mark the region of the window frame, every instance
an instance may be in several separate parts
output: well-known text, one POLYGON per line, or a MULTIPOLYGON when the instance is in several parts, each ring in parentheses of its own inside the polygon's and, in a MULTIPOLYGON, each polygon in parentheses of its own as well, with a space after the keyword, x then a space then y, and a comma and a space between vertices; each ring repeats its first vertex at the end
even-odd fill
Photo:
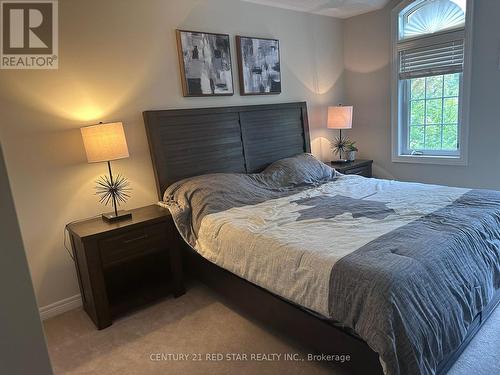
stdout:
POLYGON ((457 29, 445 30, 433 36, 415 37, 400 40, 400 12, 408 6, 415 2, 420 2, 420 0, 403 0, 392 11, 391 20, 391 121, 392 162, 397 162, 454 165, 467 165, 468 159, 469 116, 470 100, 470 89, 472 46, 472 27, 474 0, 467 0, 467 10, 465 20, 464 49, 464 67, 460 78, 458 126, 459 126, 458 141, 459 147, 458 152, 441 151, 437 150, 431 153, 420 155, 413 155, 408 152, 408 108, 409 104, 408 95, 408 80, 399 80, 399 50, 398 45, 405 44, 418 44, 420 39, 433 38, 437 40, 446 40, 450 34, 457 33, 457 29))

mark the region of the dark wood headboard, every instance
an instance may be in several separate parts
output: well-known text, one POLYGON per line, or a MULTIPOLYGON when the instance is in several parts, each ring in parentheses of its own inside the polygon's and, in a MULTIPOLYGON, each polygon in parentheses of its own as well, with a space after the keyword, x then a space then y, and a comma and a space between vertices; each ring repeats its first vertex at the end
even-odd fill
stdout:
POLYGON ((311 151, 310 144, 307 107, 305 102, 247 106, 169 110, 152 110, 143 112, 160 200, 167 187, 175 181, 201 174, 221 172, 246 173, 257 173, 274 161, 300 153, 311 151))

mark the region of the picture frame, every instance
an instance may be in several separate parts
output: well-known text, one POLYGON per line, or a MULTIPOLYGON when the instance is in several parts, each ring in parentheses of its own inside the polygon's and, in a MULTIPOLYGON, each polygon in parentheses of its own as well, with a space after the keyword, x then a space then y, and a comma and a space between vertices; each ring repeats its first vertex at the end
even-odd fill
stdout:
POLYGON ((224 96, 230 96, 234 95, 234 90, 230 43, 230 38, 228 34, 224 34, 176 29, 176 36, 182 88, 184 98, 185 97, 224 96))
POLYGON ((276 95, 281 93, 281 69, 280 44, 278 39, 243 36, 237 35, 236 39, 240 93, 242 96, 253 95, 276 95))

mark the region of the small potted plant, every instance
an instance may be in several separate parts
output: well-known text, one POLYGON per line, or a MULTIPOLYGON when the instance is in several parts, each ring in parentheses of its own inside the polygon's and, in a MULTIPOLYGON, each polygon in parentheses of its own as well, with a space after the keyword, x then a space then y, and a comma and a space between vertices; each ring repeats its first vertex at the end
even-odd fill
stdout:
POLYGON ((346 159, 349 161, 354 161, 356 158, 356 153, 358 150, 358 149, 355 145, 356 142, 350 141, 349 141, 346 146, 345 152, 346 154, 346 159))

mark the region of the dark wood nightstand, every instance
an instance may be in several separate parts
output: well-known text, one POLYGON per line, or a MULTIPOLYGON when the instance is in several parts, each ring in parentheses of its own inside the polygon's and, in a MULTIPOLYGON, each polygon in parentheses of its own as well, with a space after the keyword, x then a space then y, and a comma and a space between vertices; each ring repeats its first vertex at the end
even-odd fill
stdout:
POLYGON ((360 175, 366 177, 372 177, 372 166, 373 160, 356 160, 349 162, 344 163, 334 162, 330 162, 330 166, 340 173, 345 174, 353 174, 360 175))
POLYGON ((168 210, 155 205, 132 210, 132 219, 113 223, 106 223, 100 217, 72 223, 67 226, 70 237, 84 308, 99 330, 110 326, 113 318, 131 309, 172 293, 177 297, 185 293, 183 282, 181 253, 181 241, 168 210))

